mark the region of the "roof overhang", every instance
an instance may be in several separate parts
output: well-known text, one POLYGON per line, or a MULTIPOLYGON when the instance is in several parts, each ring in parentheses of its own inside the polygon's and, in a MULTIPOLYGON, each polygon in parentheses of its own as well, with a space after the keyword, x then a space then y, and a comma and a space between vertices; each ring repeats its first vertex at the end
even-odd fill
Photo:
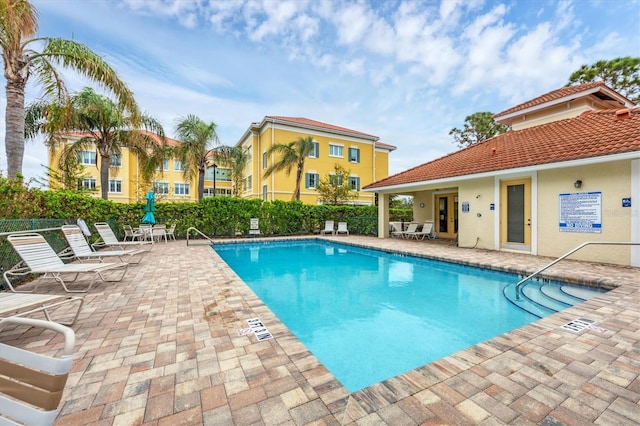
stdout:
POLYGON ((362 190, 366 192, 389 193, 401 193, 414 192, 429 189, 433 187, 454 186, 460 182, 490 177, 503 176, 518 174, 527 174, 532 172, 597 164, 625 160, 640 159, 640 151, 634 151, 634 152, 615 154, 590 158, 543 164, 517 168, 486 172, 475 174, 450 177, 438 179, 401 184, 372 188, 363 188, 362 190))
POLYGON ((559 105, 600 92, 604 93, 613 100, 617 101, 622 105, 628 108, 632 108, 636 105, 625 97, 615 91, 604 86, 598 86, 575 93, 526 108, 522 109, 503 115, 496 115, 495 120, 501 123, 523 115, 530 114, 534 112, 548 108, 552 106, 559 105))

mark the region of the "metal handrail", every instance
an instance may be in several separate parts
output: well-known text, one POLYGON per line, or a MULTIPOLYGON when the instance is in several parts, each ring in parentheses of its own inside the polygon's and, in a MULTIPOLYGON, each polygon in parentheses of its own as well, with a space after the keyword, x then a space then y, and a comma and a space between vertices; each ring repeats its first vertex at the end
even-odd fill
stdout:
POLYGON ((191 230, 195 231, 203 237, 213 243, 214 241, 199 230, 197 228, 193 227, 189 227, 187 230, 186 235, 187 247, 189 244, 189 234, 191 230))
POLYGON ((547 269, 562 260, 586 246, 591 244, 598 245, 640 245, 640 242, 585 242, 568 252, 563 255, 557 259, 541 268, 536 271, 528 276, 520 280, 515 286, 516 300, 520 300, 520 286, 525 282, 547 269))

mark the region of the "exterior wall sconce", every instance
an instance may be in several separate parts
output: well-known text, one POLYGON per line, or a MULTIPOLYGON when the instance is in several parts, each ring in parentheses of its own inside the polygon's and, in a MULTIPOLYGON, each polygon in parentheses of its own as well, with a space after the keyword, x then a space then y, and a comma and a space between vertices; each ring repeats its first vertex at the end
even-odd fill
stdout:
POLYGON ((582 181, 580 180, 576 180, 574 184, 574 187, 577 188, 581 188, 582 184, 582 181))

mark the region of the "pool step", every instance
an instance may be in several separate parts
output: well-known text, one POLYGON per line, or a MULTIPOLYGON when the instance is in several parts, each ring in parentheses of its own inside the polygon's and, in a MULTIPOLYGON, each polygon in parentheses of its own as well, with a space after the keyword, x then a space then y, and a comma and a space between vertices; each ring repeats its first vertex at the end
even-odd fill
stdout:
POLYGON ((515 289, 515 285, 506 286, 503 290, 503 294, 510 302, 524 310, 540 318, 544 317, 582 302, 605 292, 606 290, 594 289, 566 284, 551 283, 547 281, 529 281, 522 286, 520 297, 516 297, 515 289))

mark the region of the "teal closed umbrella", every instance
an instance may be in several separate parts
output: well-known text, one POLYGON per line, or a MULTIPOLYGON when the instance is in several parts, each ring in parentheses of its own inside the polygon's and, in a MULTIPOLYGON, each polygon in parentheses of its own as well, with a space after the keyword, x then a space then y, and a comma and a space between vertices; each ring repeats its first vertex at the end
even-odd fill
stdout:
POLYGON ((155 208, 154 204, 155 200, 155 196, 153 191, 149 191, 146 196, 147 202, 145 208, 145 214, 143 217, 141 222, 144 224, 155 224, 155 219, 154 214, 155 208))

